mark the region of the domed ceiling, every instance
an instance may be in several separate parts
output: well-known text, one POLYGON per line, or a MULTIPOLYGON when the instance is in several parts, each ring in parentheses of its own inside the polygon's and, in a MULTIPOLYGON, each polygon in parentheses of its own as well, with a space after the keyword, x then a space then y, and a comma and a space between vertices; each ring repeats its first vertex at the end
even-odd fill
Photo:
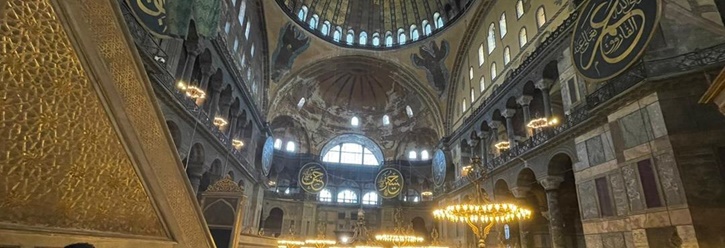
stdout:
POLYGON ((371 49, 378 50, 394 48, 424 40, 454 23, 472 4, 473 0, 275 0, 289 17, 310 32, 315 34, 322 39, 339 46, 371 49), (351 39, 346 38, 350 35, 351 39))
POLYGON ((273 123, 276 118, 292 118, 297 122, 296 126, 304 127, 307 136, 298 140, 309 140, 310 153, 316 153, 328 140, 345 133, 355 133, 364 135, 374 140, 384 150, 392 152, 384 156, 389 159, 393 156, 399 141, 406 140, 407 135, 423 132, 438 139, 438 133, 442 132, 442 120, 436 97, 431 88, 417 81, 413 74, 391 62, 364 56, 344 56, 325 60, 305 66, 289 77, 275 94, 268 116, 273 123), (359 119, 359 125, 354 127, 351 123, 353 116, 359 119), (389 123, 383 121, 386 115, 389 123))

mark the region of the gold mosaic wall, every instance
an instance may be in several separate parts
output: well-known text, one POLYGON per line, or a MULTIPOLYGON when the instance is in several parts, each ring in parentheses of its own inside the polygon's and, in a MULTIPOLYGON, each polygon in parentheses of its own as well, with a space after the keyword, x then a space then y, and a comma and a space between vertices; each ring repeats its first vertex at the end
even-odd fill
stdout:
POLYGON ((166 237, 165 232, 146 192, 104 109, 100 100, 84 71, 59 20, 50 4, 43 0, 12 0, 0 2, 5 4, 3 14, 0 18, 0 222, 29 226, 102 231, 136 235, 166 237))

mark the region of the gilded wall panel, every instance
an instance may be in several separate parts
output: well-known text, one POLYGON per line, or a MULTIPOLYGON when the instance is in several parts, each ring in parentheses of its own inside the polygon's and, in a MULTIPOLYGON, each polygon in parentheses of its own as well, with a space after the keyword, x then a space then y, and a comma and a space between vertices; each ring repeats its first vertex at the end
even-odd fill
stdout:
POLYGON ((89 230, 148 236, 166 237, 160 220, 102 104, 71 45, 69 39, 49 2, 41 0, 3 1, 3 11, 0 21, 0 91, 0 197, 0 222, 31 226, 89 230))

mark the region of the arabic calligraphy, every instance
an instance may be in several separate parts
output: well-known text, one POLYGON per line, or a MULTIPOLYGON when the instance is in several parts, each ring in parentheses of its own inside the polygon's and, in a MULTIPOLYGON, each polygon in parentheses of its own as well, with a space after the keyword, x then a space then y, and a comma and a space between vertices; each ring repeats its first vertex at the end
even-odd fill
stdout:
POLYGON ((166 21, 167 17, 167 0, 126 0, 126 1, 139 23, 151 32, 158 36, 163 37, 168 36, 168 25, 166 21))
POLYGON ((315 163, 309 163, 304 165, 300 171, 298 181, 301 188, 306 191, 311 193, 315 193, 319 192, 324 189, 327 183, 327 172, 321 164, 315 163))
POLYGON ((591 0, 584 9, 578 19, 572 42, 572 53, 575 66, 582 76, 594 81, 604 81, 621 73, 637 60, 646 47, 656 28, 659 18, 660 0, 591 0))
POLYGON ((402 190, 404 183, 402 174, 397 169, 391 168, 385 168, 379 172, 376 178, 376 188, 379 194, 384 198, 392 198, 398 196, 402 190))

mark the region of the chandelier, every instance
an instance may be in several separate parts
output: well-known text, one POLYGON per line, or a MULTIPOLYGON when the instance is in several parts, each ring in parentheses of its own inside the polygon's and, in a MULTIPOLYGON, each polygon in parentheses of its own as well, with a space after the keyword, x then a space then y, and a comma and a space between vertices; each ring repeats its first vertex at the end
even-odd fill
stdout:
POLYGON ((236 149, 240 149, 244 146, 244 142, 241 140, 237 139, 233 139, 232 142, 232 147, 233 145, 236 149))
POLYGON ((500 151, 506 150, 510 149, 510 142, 506 141, 501 141, 503 142, 496 143, 494 146, 500 151))
POLYGON ((215 117, 213 121, 213 124, 220 128, 227 125, 228 123, 224 118, 220 117, 215 117))
POLYGON ((383 233, 384 234, 379 234, 375 236, 375 239, 380 242, 391 243, 419 243, 424 242, 424 238, 419 236, 411 235, 388 234, 387 234, 383 233))
POLYGON ((205 98, 206 94, 203 90, 195 86, 186 86, 185 88, 185 92, 187 96, 193 99, 201 99, 205 98))
POLYGON ((534 129, 538 129, 543 128, 549 126, 549 120, 548 120, 545 118, 538 118, 530 121, 527 125, 527 127, 534 129))
POLYGON ((469 167, 464 177, 473 184, 476 192, 475 197, 469 203, 455 204, 449 205, 433 211, 433 215, 435 219, 453 222, 465 223, 469 226, 478 239, 478 247, 485 247, 485 241, 493 225, 530 219, 532 215, 531 211, 511 203, 497 203, 491 202, 487 195, 479 185, 480 181, 487 179, 488 173, 484 170, 479 156, 473 156, 469 167))

